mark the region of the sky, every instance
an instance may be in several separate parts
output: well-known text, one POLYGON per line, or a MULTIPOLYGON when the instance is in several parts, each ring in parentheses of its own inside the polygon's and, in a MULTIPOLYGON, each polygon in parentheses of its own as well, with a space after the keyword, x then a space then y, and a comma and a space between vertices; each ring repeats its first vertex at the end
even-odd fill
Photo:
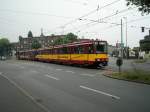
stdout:
POLYGON ((126 27, 127 29, 127 45, 132 48, 138 46, 139 46, 139 40, 144 38, 144 36, 149 34, 147 28, 143 34, 141 31, 142 26, 150 28, 150 15, 146 15, 142 16, 141 14, 135 6, 127 7, 125 0, 67 0, 0 0, 0 38, 4 37, 7 38, 12 42, 18 42, 19 35, 24 36, 22 37, 27 37, 28 31, 31 30, 34 36, 39 36, 41 32, 41 27, 45 35, 58 34, 56 35, 66 34, 72 32, 82 38, 97 39, 104 40, 108 41, 109 44, 114 45, 121 40, 121 18, 123 23, 122 29, 123 27, 123 41, 126 46, 126 27), (125 26, 127 22, 127 27, 125 26))

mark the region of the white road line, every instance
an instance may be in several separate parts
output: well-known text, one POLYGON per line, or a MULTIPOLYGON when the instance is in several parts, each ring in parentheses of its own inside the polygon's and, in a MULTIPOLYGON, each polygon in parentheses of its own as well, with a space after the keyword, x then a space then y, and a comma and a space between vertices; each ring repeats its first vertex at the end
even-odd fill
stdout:
POLYGON ((79 75, 86 76, 94 77, 96 75, 88 74, 81 74, 79 75))
POLYGON ((49 75, 45 75, 46 77, 57 80, 61 80, 57 78, 49 75))
POLYGON ((61 71, 63 69, 56 69, 57 71, 61 71))
POLYGON ((72 71, 67 71, 65 72, 72 73, 76 73, 72 71))
POLYGON ((113 95, 110 94, 105 92, 93 89, 88 87, 82 86, 79 87, 81 88, 92 91, 98 93, 111 97, 115 99, 118 99, 119 101, 120 97, 113 95))

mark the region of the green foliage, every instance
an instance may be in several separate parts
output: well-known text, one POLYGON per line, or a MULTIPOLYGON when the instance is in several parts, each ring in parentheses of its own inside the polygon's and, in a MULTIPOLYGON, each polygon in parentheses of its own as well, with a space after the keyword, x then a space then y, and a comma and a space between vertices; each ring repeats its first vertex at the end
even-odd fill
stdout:
POLYGON ((144 59, 138 59, 133 62, 137 63, 144 63, 148 60, 144 59))
POLYGON ((68 34, 63 37, 64 38, 59 38, 54 41, 54 45, 58 45, 70 43, 76 41, 77 41, 77 36, 72 33, 68 33, 68 34))
POLYGON ((6 56, 10 55, 11 51, 11 45, 8 39, 7 38, 3 38, 1 39, 0 40, 0 56, 6 56))
POLYGON ((51 34, 51 36, 55 36, 55 34, 51 34))
POLYGON ((145 52, 150 51, 150 37, 148 36, 144 36, 146 37, 142 40, 140 40, 140 47, 142 51, 147 51, 145 52))
POLYGON ((150 0, 126 0, 127 2, 127 6, 132 5, 133 5, 137 6, 139 11, 143 14, 145 13, 148 14, 150 13, 150 0))
POLYGON ((0 46, 6 46, 10 44, 9 40, 7 38, 3 38, 1 39, 0 40, 0 46))
POLYGON ((36 49, 41 48, 41 45, 35 38, 32 42, 31 47, 32 49, 36 49))
POLYGON ((31 31, 28 32, 28 37, 33 37, 33 35, 31 31))
POLYGON ((77 36, 76 35, 72 33, 68 33, 65 37, 65 40, 67 43, 76 41, 77 40, 77 36))
POLYGON ((55 45, 59 45, 63 44, 63 38, 59 38, 55 40, 53 44, 55 45))

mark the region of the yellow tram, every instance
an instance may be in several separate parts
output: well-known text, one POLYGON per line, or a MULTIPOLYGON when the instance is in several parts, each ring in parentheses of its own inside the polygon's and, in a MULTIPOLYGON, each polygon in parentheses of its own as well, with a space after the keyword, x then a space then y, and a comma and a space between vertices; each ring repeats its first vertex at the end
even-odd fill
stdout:
POLYGON ((65 64, 69 64, 89 66, 107 66, 108 64, 107 46, 107 41, 89 40, 91 41, 84 41, 76 42, 60 45, 52 46, 48 48, 32 50, 24 51, 17 52, 17 58, 20 59, 30 60, 35 61, 52 62, 65 64))

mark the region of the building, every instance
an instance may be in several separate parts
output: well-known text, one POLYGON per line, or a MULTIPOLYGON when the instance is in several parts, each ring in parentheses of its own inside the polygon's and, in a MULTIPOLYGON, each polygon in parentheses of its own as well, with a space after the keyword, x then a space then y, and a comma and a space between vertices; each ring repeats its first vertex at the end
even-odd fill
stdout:
POLYGON ((19 41, 17 46, 16 47, 16 51, 20 51, 33 49, 31 47, 33 40, 37 40, 41 45, 42 48, 49 47, 55 40, 59 38, 63 38, 65 36, 63 35, 56 35, 46 36, 42 35, 38 37, 28 37, 24 38, 20 36, 19 37, 19 41))

